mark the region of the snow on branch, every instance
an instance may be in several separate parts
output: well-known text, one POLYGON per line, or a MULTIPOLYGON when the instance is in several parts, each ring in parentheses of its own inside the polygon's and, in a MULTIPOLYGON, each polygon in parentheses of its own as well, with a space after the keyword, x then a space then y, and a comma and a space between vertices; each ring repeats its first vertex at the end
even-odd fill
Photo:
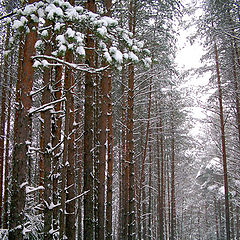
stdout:
POLYGON ((16 14, 16 11, 12 11, 12 12, 7 14, 0 17, 0 20, 2 20, 6 18, 10 17, 16 14))
POLYGON ((36 188, 28 186, 26 188, 26 194, 29 194, 39 190, 44 190, 44 187, 42 186, 36 187, 36 188))
MULTIPOLYGON (((95 73, 105 70, 108 66, 105 68, 95 69, 83 64, 68 63, 58 58, 64 59, 66 51, 71 51, 75 55, 83 59, 85 55, 86 44, 85 39, 86 28, 90 30, 93 36, 99 43, 98 48, 94 49, 100 57, 106 60, 108 64, 121 70, 123 64, 142 62, 146 67, 150 67, 152 62, 150 56, 151 54, 149 50, 144 48, 144 42, 134 38, 132 33, 125 29, 119 26, 118 21, 110 17, 100 15, 92 12, 79 6, 72 6, 68 1, 62 0, 42 2, 41 1, 26 5, 22 10, 18 10, 12 20, 12 27, 15 33, 15 38, 24 33, 28 33, 32 30, 36 30, 38 34, 38 40, 35 45, 36 50, 40 52, 44 50, 47 37, 51 34, 56 39, 56 47, 49 56, 40 55, 35 57, 34 67, 47 67, 57 65, 47 61, 54 61, 59 64, 63 64, 74 69, 86 72, 95 73), (124 46, 124 49, 119 50, 120 46, 124 46), (38 61, 41 57, 43 61, 38 61), (35 24, 31 24, 32 20, 35 24)), ((12 45, 16 42, 13 37, 12 45)))
POLYGON ((32 106, 29 110, 29 114, 37 113, 40 112, 49 110, 53 109, 53 105, 59 102, 65 101, 66 100, 65 96, 64 98, 62 98, 58 100, 45 104, 37 108, 33 107, 32 106))
POLYGON ((78 64, 70 63, 56 57, 44 55, 36 55, 38 56, 34 56, 33 59, 44 59, 48 60, 55 61, 62 64, 63 65, 65 65, 73 69, 85 72, 93 73, 97 73, 106 70, 109 66, 109 65, 104 67, 98 68, 97 69, 90 67, 86 64, 78 64))
POLYGON ((87 191, 86 191, 79 195, 73 198, 66 201, 66 203, 70 203, 70 202, 75 200, 81 197, 82 197, 87 194, 90 190, 89 190, 87 191))
MULTIPOLYGON (((70 203, 70 202, 82 197, 87 194, 90 190, 86 191, 75 197, 66 201, 65 203, 68 204, 66 203, 70 203)), ((48 209, 52 210, 53 209, 57 207, 60 207, 61 205, 61 203, 56 204, 54 205, 51 201, 51 203, 48 207, 48 209)), ((45 204, 47 204, 46 202, 45 204)))

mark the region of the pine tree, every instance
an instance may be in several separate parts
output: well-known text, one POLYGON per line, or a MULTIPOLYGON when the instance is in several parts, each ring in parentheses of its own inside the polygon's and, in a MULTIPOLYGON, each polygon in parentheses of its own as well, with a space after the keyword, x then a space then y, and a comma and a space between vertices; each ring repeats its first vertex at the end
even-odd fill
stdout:
MULTIPOLYGON (((83 169, 84 175, 84 187, 83 185, 84 192, 88 191, 84 198, 84 239, 89 240, 93 239, 94 235, 93 228, 94 223, 93 222, 93 157, 92 155, 93 143, 93 91, 94 79, 92 74, 87 72, 85 75, 85 103, 84 110, 85 108, 84 119, 84 171, 83 169)), ((94 67, 94 40, 91 35, 91 32, 88 28, 87 32, 86 47, 87 45, 86 56, 86 62, 90 67, 94 67)), ((95 13, 95 0, 88 0, 87 5, 87 9, 95 13)))
MULTIPOLYGON (((23 62, 21 72, 21 76, 18 80, 19 90, 18 87, 19 100, 17 95, 16 102, 18 103, 18 107, 16 111, 15 118, 16 127, 14 129, 15 134, 14 137, 14 142, 12 174, 12 193, 10 207, 10 216, 9 220, 10 226, 9 239, 17 239, 21 240, 23 237, 22 233, 23 227, 24 211, 26 195, 25 189, 26 185, 27 176, 26 175, 27 170, 28 154, 28 148, 31 143, 31 116, 29 115, 29 111, 31 107, 32 102, 30 93, 32 89, 33 79, 33 75, 34 73, 32 63, 32 57, 35 53, 35 45, 37 37, 36 31, 30 30, 26 37, 24 47, 23 62), (18 229, 17 226, 21 226, 18 229)), ((37 1, 32 0, 28 0, 30 4, 37 1)))

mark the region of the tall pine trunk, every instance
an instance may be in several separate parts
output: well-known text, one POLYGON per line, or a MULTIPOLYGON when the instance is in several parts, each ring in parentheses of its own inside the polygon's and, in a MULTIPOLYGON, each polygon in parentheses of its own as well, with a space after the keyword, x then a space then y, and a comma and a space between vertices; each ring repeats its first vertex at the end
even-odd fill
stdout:
MULTIPOLYGON (((37 37, 36 30, 30 30, 26 37, 24 48, 24 55, 21 78, 18 78, 19 84, 19 99, 15 99, 18 101, 18 107, 16 111, 15 118, 16 123, 15 125, 13 158, 12 177, 12 193, 10 207, 10 217, 9 221, 10 225, 9 239, 12 240, 17 239, 21 240, 23 236, 22 232, 23 228, 24 211, 26 195, 25 189, 27 177, 26 175, 27 171, 28 153, 28 147, 31 142, 31 130, 32 126, 31 116, 29 115, 29 111, 32 105, 32 99, 30 93, 32 89, 33 82, 34 76, 34 71, 32 65, 32 57, 35 53, 35 45, 37 37), (17 228, 17 226, 21 226, 17 228)), ((37 0, 29 0, 29 3, 37 2, 37 0)))
POLYGON ((126 122, 126 105, 125 100, 126 102, 125 95, 125 81, 125 70, 123 67, 122 74, 122 124, 123 125, 122 130, 121 138, 122 144, 122 158, 123 162, 122 163, 123 167, 122 168, 123 172, 122 177, 123 178, 122 183, 122 194, 123 198, 122 211, 122 216, 121 227, 124 228, 120 231, 122 231, 122 237, 124 240, 127 239, 128 233, 128 221, 129 201, 129 190, 128 192, 129 186, 129 162, 127 162, 126 135, 126 126, 125 128, 126 122))
MULTIPOLYGON (((88 191, 84 198, 84 240, 91 240, 94 238, 93 225, 94 227, 93 212, 93 157, 92 153, 93 145, 93 99, 94 83, 94 79, 92 74, 87 72, 85 76, 85 99, 84 110, 85 108, 84 117, 84 184, 83 189, 84 187, 84 192, 88 191)), ((86 47, 87 47, 86 52, 86 62, 90 67, 94 67, 94 39, 92 38, 90 30, 87 30, 86 47)), ((95 13, 95 0, 87 0, 87 9, 95 13)))
MULTIPOLYGON (((4 145, 5 139, 5 134, 6 114, 6 100, 7 94, 6 96, 7 91, 8 77, 9 65, 8 60, 9 62, 8 55, 4 57, 4 72, 3 76, 4 80, 3 79, 2 92, 1 106, 1 110, 0 133, 0 228, 2 225, 2 209, 3 197, 2 199, 3 193, 3 184, 4 160, 4 153, 5 149, 4 145)), ((8 24, 7 27, 6 31, 5 50, 9 49, 8 48, 10 35, 10 24, 8 24)))
MULTIPOLYGON (((7 105, 8 108, 7 113, 7 121, 6 138, 5 157, 5 166, 4 179, 5 177, 4 184, 4 205, 3 224, 3 228, 6 229, 8 228, 8 221, 9 215, 8 211, 9 201, 9 166, 10 156, 9 158, 10 146, 10 138, 11 124, 10 126, 11 120, 11 116, 12 110, 11 106, 12 102, 12 89, 13 79, 12 75, 13 71, 12 72, 13 68, 11 68, 9 84, 8 98, 7 105)), ((11 67, 13 63, 13 54, 11 57, 11 67)))
MULTIPOLYGON (((51 171, 52 152, 51 141, 51 114, 49 110, 40 113, 43 119, 43 130, 41 138, 42 138, 43 165, 43 176, 44 192, 43 196, 44 202, 44 239, 48 240, 52 239, 50 234, 52 218, 52 213, 49 208, 51 201, 51 181, 50 177, 51 171)), ((42 96, 42 106, 51 102, 51 89, 50 85, 51 81, 51 69, 52 68, 48 67, 44 69, 43 78, 44 90, 42 96)), ((46 43, 45 51, 45 55, 49 56, 51 53, 51 45, 50 38, 51 34, 49 32, 49 36, 46 43)))
POLYGON ((221 132, 222 154, 223 168, 224 180, 225 200, 225 204, 226 230, 226 234, 227 240, 230 240, 230 225, 229 206, 229 199, 228 180, 227 161, 226 149, 225 132, 224 119, 223 112, 222 93, 219 64, 218 51, 217 46, 216 39, 214 39, 214 49, 216 65, 217 79, 218 92, 219 108, 220 123, 221 127, 221 132))
MULTIPOLYGON (((134 117, 133 113, 134 103, 134 66, 135 65, 131 64, 128 67, 128 98, 127 103, 128 101, 127 110, 127 122, 126 145, 126 161, 129 162, 129 208, 128 231, 128 240, 135 239, 135 188, 134 165, 134 150, 133 127, 133 121, 134 117)), ((136 1, 134 0, 130 0, 129 11, 129 31, 133 33, 133 35, 135 34, 136 16, 136 1)))
MULTIPOLYGON (((147 122, 145 140, 144 144, 143 155, 141 165, 140 185, 139 198, 139 206, 143 205, 142 209, 142 213, 143 217, 146 213, 145 204, 145 189, 143 186, 144 182, 145 170, 145 163, 147 151, 148 144, 149 138, 150 125, 151 109, 151 98, 152 82, 152 78, 150 78, 149 89, 148 103, 147 114, 147 122)), ((146 220, 143 220, 143 238, 146 238, 146 220)))
MULTIPOLYGON (((76 114, 76 120, 77 128, 75 133, 76 143, 76 155, 77 175, 77 184, 78 194, 79 196, 82 192, 82 143, 80 127, 81 120, 83 112, 83 108, 82 103, 83 102, 79 101, 76 106, 77 113, 76 114)), ((80 198, 78 199, 77 208, 77 234, 78 240, 82 240, 82 198, 80 198)), ((81 98, 82 96, 81 87, 82 89, 82 84, 80 81, 78 84, 78 97, 81 98)))
MULTIPOLYGON (((108 87, 107 100, 108 107, 107 116, 107 140, 108 144, 107 151, 107 186, 106 207, 106 240, 110 240, 113 238, 113 234, 112 230, 113 226, 112 211, 113 211, 112 207, 112 203, 113 177, 113 126, 112 105, 112 79, 111 70, 106 70, 106 75, 108 87)), ((106 16, 111 17, 111 14, 112 0, 105 0, 106 16)))
MULTIPOLYGON (((148 202, 148 233, 147 235, 149 240, 151 240, 153 237, 153 230, 152 219, 153 215, 152 200, 152 168, 152 148, 150 143, 149 146, 149 171, 148 176, 149 174, 148 185, 149 185, 148 194, 149 201, 148 202)), ((150 140, 151 138, 151 132, 150 134, 150 140)), ((151 92, 150 93, 151 95, 151 92)))
POLYGON ((236 208, 235 212, 236 211, 235 213, 236 217, 236 236, 238 240, 240 238, 239 223, 240 214, 239 213, 239 207, 237 204, 236 208))
MULTIPOLYGON (((171 231, 170 238, 171 240, 175 240, 176 238, 176 218, 175 193, 175 140, 173 123, 172 121, 172 128, 171 145, 171 220, 170 218, 171 226, 171 231)), ((170 120, 173 121, 173 120, 174 119, 170 120)))
POLYGON ((159 131, 157 135, 157 144, 158 160, 157 164, 158 170, 158 229, 159 237, 160 239, 164 239, 164 212, 163 214, 164 208, 164 157, 163 138, 163 131, 162 118, 160 118, 159 123, 158 125, 157 123, 157 129, 159 129, 159 131), (160 149, 160 154, 159 152, 160 149))
POLYGON ((105 220, 105 182, 106 160, 106 154, 107 140, 106 136, 107 122, 107 114, 108 108, 107 104, 108 98, 107 100, 108 88, 108 72, 104 70, 100 83, 100 107, 99 128, 99 146, 98 167, 99 165, 98 172, 98 225, 98 238, 100 239, 104 239, 105 227, 104 218, 105 220))
MULTIPOLYGON (((75 213, 75 205, 76 201, 72 200, 75 196, 75 158, 74 135, 74 107, 73 88, 74 82, 72 70, 70 68, 66 68, 65 73, 64 85, 66 92, 66 108, 65 117, 69 119, 67 122, 68 126, 65 126, 68 140, 67 145, 67 163, 68 161, 67 170, 67 187, 66 200, 69 201, 66 205, 66 213, 67 211, 66 220, 66 235, 68 239, 74 239, 76 234, 76 229, 75 222, 76 218, 75 213)), ((67 50, 65 58, 66 62, 73 62, 73 54, 71 50, 67 50)), ((73 7, 75 3, 74 0, 69 0, 69 2, 73 7)))
POLYGON ((113 126, 112 105, 112 97, 111 93, 112 87, 112 82, 111 75, 109 75, 108 90, 108 94, 109 98, 108 103, 108 149, 107 176, 107 191, 106 220, 106 240, 110 240, 113 238, 113 234, 112 230, 113 226, 113 219, 112 213, 113 209, 112 207, 113 181, 113 126))
MULTIPOLYGON (((61 133, 62 119, 60 116, 60 112, 62 108, 61 102, 59 101, 55 106, 55 112, 56 112, 52 126, 52 143, 54 150, 52 163, 53 175, 53 181, 52 185, 53 189, 52 188, 53 195, 52 193, 53 203, 55 205, 57 205, 58 201, 58 180, 59 176, 58 176, 60 161, 60 155, 61 151, 59 145, 59 144, 61 140, 61 133)), ((56 66, 55 69, 55 74, 54 85, 56 90, 55 91, 55 100, 57 100, 61 99, 62 95, 62 73, 63 67, 61 66, 56 66)), ((52 212, 53 216, 53 230, 56 230, 58 226, 58 208, 54 207, 52 212)))

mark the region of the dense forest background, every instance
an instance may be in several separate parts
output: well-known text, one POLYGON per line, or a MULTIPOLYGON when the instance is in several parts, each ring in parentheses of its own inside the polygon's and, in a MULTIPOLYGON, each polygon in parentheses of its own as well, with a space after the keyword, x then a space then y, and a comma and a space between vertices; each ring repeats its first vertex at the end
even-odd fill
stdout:
POLYGON ((239 221, 240 185, 240 54, 240 2, 236 0, 201 0, 187 5, 185 1, 171 0, 85 0, 50 0, 8 1, 2 0, 0 4, 0 49, 0 238, 13 240, 32 239, 83 239, 87 240, 120 239, 221 240, 240 239, 239 221), (184 71, 178 69, 175 59, 178 48, 179 29, 187 29, 195 29, 188 38, 191 43, 200 39, 204 53, 201 67, 184 71), (201 107, 206 114, 201 120, 200 133, 194 134, 192 130, 197 122, 191 114, 194 107, 201 107), (209 84, 193 89, 188 86, 187 79, 192 78, 200 79, 210 75, 209 84), (184 21, 186 14, 190 20, 184 21))

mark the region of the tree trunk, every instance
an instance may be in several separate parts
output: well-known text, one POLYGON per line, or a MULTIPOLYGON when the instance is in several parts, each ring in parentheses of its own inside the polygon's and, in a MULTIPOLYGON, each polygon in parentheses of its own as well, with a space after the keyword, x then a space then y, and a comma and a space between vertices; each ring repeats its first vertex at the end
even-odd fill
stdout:
MULTIPOLYGON (((50 232, 52 225, 51 227, 52 217, 52 213, 50 209, 47 207, 50 205, 51 201, 51 181, 50 177, 51 171, 52 152, 51 145, 51 114, 49 110, 40 113, 43 119, 43 133, 42 140, 43 164, 44 168, 43 173, 44 193, 43 197, 45 206, 44 207, 44 239, 48 240, 52 239, 50 232)), ((44 90, 42 96, 42 106, 51 102, 51 92, 50 88, 51 74, 51 68, 49 67, 44 69, 43 78, 44 90)), ((51 48, 50 35, 51 35, 49 32, 49 36, 47 40, 45 51, 45 55, 47 55, 47 56, 51 54, 51 48)), ((39 185, 42 185, 41 181, 39 185)))
MULTIPOLYGON (((65 118, 64 141, 63 159, 62 166, 62 173, 61 196, 61 203, 62 211, 60 217, 60 238, 62 238, 65 232, 67 237, 71 239, 75 237, 75 202, 74 200, 67 203, 65 202, 74 198, 75 194, 74 189, 75 176, 74 169, 74 136, 73 132, 74 114, 73 100, 72 91, 73 81, 72 70, 66 67, 65 72, 64 83, 64 87, 66 99, 65 106, 65 118), (65 215, 65 208, 67 213, 65 217, 65 215)), ((72 52, 68 49, 65 56, 65 60, 68 62, 72 62, 73 58, 72 52)))
POLYGON ((99 160, 98 167, 99 165, 98 172, 98 226, 98 239, 104 239, 105 227, 104 218, 105 220, 105 182, 106 160, 106 151, 107 141, 106 136, 107 124, 107 120, 108 104, 107 106, 108 98, 108 72, 104 70, 100 83, 100 107, 99 128, 99 151, 98 162, 99 160))
MULTIPOLYGON (((5 134, 6 113, 6 97, 8 81, 8 70, 9 66, 8 59, 8 55, 4 57, 4 68, 3 79, 4 77, 2 88, 2 93, 1 106, 1 110, 0 135, 0 228, 2 225, 2 209, 3 184, 4 160, 4 154, 5 148, 4 150, 5 134)), ((7 25, 5 44, 5 50, 9 49, 8 48, 10 35, 10 24, 7 25)))
POLYGON ((224 180, 225 200, 225 208, 226 226, 226 230, 227 240, 230 240, 230 225, 229 206, 229 199, 228 180, 227 161, 226 151, 225 134, 224 119, 223 112, 222 93, 221 83, 220 76, 219 64, 218 55, 218 51, 217 46, 216 39, 214 39, 214 48, 216 65, 217 79, 218 90, 219 110, 220 117, 221 131, 222 151, 223 170, 224 176, 224 180))
MULTIPOLYGON (((58 197, 59 193, 58 188, 58 180, 59 176, 58 175, 59 171, 60 157, 61 150, 60 149, 59 144, 61 140, 61 135, 62 119, 60 116, 60 112, 62 108, 62 104, 63 103, 59 102, 55 105, 55 111, 57 114, 55 115, 52 127, 52 144, 54 149, 53 164, 52 163, 53 173, 53 203, 55 205, 57 205, 58 201, 58 197)), ((55 77, 54 84, 56 89, 55 92, 55 100, 57 100, 61 99, 62 95, 62 73, 63 67, 61 66, 56 66, 55 71, 55 77)), ((58 208, 55 207, 53 210, 53 230, 56 230, 58 226, 58 208)))
POLYGON ((120 128, 119 133, 119 163, 118 161, 119 167, 118 166, 119 171, 119 175, 118 173, 119 181, 119 196, 118 194, 119 203, 118 208, 119 206, 118 213, 118 223, 116 227, 117 227, 117 240, 123 239, 123 224, 122 226, 123 220, 123 200, 124 202, 123 193, 123 157, 122 148, 123 148, 121 140, 122 130, 122 128, 120 128))
POLYGON ((113 227, 112 210, 113 212, 112 205, 113 183, 113 126, 112 105, 112 93, 111 95, 112 89, 112 77, 109 72, 108 85, 108 161, 107 165, 108 169, 107 176, 107 196, 106 217, 106 239, 109 240, 113 238, 112 227, 113 227))
MULTIPOLYGON (((8 217, 9 193, 9 159, 10 141, 10 137, 11 125, 10 127, 11 119, 11 112, 12 94, 12 90, 13 76, 12 78, 13 71, 12 67, 11 70, 9 84, 8 99, 7 108, 8 106, 7 115, 7 120, 6 139, 5 158, 5 167, 4 178, 5 176, 4 185, 4 207, 3 224, 3 228, 6 229, 8 228, 8 217)), ((13 64, 13 54, 11 57, 11 67, 13 64)))
MULTIPOLYGON (((171 240, 175 240, 176 238, 176 216, 175 199, 175 140, 173 123, 172 124, 172 128, 171 145, 171 233, 170 238, 171 240)), ((173 119, 171 120, 173 121, 173 119)))
POLYGON ((142 208, 141 209, 143 203, 142 203, 141 199, 142 195, 142 190, 140 185, 141 177, 141 173, 142 167, 141 169, 143 158, 144 146, 143 141, 144 143, 144 138, 143 123, 141 123, 140 126, 140 149, 139 162, 141 161, 141 165, 138 164, 138 167, 136 163, 136 167, 135 171, 136 175, 136 179, 135 181, 140 184, 137 184, 136 187, 137 207, 137 219, 138 235, 138 239, 142 239, 142 217, 143 213, 142 208))
POLYGON ((237 203, 236 210, 236 235, 237 239, 240 239, 239 223, 239 207, 237 203))
MULTIPOLYGON (((95 77, 94 98, 93 100, 94 104, 93 125, 93 144, 94 148, 93 155, 94 177, 93 188, 94 189, 93 193, 93 197, 94 207, 93 205, 94 211, 94 227, 95 239, 98 239, 99 230, 98 219, 98 201, 99 175, 99 149, 100 151, 99 143, 100 133, 99 129, 100 119, 99 117, 100 113, 100 77, 97 73, 95 77)), ((95 54, 95 61, 94 66, 98 68, 99 61, 98 56, 99 55, 95 54)), ((97 49, 97 42, 95 42, 95 49, 97 49)))
POLYGON ((134 77, 134 68, 132 64, 130 67, 129 65, 129 78, 128 85, 129 89, 128 94, 128 99, 127 120, 127 136, 126 134, 127 150, 126 152, 127 156, 127 162, 129 162, 129 220, 128 229, 129 227, 128 234, 128 238, 131 239, 135 239, 135 222, 134 224, 135 218, 135 201, 134 172, 134 164, 133 153, 134 155, 133 142, 133 95, 134 83, 133 85, 134 77))
POLYGON ((164 163, 164 158, 163 139, 163 130, 162 119, 160 118, 159 122, 159 126, 157 123, 157 129, 161 130, 160 131, 157 136, 158 148, 157 146, 158 156, 158 164, 157 162, 158 168, 158 215, 159 219, 158 221, 159 237, 160 239, 164 239, 164 213, 163 215, 164 207, 164 163), (159 147, 160 148, 161 156, 159 153, 159 147), (160 136, 160 140, 159 142, 159 138, 160 136))
MULTIPOLYGON (((92 133, 93 126, 92 121, 93 123, 93 98, 94 82, 92 74, 86 72, 85 79, 85 98, 84 129, 84 192, 87 191, 89 192, 84 196, 84 240, 93 240, 93 225, 94 227, 93 220, 93 158, 92 154, 93 142, 93 131, 92 133)), ((92 39, 90 30, 87 30, 86 47, 87 45, 86 54, 86 62, 90 67, 94 67, 94 40, 92 39)), ((95 0, 87 0, 87 9, 95 13, 95 0)))
POLYGON ((109 73, 108 84, 108 134, 108 163, 107 168, 108 166, 107 179, 107 197, 106 216, 106 238, 107 240, 111 240, 113 236, 112 229, 112 193, 113 185, 112 187, 113 181, 113 125, 112 106, 112 97, 111 93, 112 89, 112 80, 111 73, 109 73))
MULTIPOLYGON (((77 178, 78 194, 79 196, 82 192, 82 142, 80 129, 81 128, 77 129, 75 133, 76 137, 75 136, 76 140, 77 150, 76 149, 77 157, 77 169, 78 167, 77 174, 78 172, 77 178)), ((82 198, 79 198, 78 201, 78 206, 77 217, 78 221, 77 232, 78 240, 82 240, 82 198)), ((77 126, 79 126, 80 125, 83 111, 83 107, 81 102, 77 102, 77 107, 76 105, 77 110, 76 119, 77 126)), ((81 89, 82 85, 80 81, 78 85, 79 98, 81 98, 81 89)))
MULTIPOLYGON (((34 71, 32 65, 32 57, 35 53, 35 45, 37 37, 36 31, 30 30, 26 37, 26 40, 24 48, 24 57, 22 69, 22 77, 18 78, 19 84, 19 94, 20 98, 18 102, 18 108, 16 111, 15 117, 16 125, 15 123, 16 128, 14 129, 15 133, 13 156, 12 183, 12 194, 10 206, 10 217, 9 221, 10 225, 9 239, 12 240, 17 239, 21 240, 23 236, 22 232, 23 228, 24 211, 26 195, 25 188, 26 184, 26 180, 28 153, 28 147, 31 142, 31 124, 32 126, 31 117, 29 111, 32 105, 32 101, 30 93, 32 89, 34 75, 34 71), (17 226, 21 226, 17 228, 17 226)), ((37 0, 29 0, 29 3, 37 2, 37 0)))
MULTIPOLYGON (((70 109, 68 108, 68 104, 66 100, 65 103, 65 120, 64 139, 63 156, 61 170, 61 196, 60 194, 61 202, 61 208, 59 224, 59 237, 60 239, 64 239, 66 227, 66 221, 65 217, 66 211, 66 186, 67 172, 67 168, 69 163, 67 163, 68 152, 67 151, 68 142, 69 126, 69 113, 70 109)), ((65 91, 67 90, 65 89, 64 89, 65 91)))
MULTIPOLYGON (((147 219, 146 215, 147 215, 146 205, 147 201, 146 198, 147 200, 146 193, 146 188, 144 187, 141 189, 140 189, 142 197, 140 198, 142 198, 141 202, 142 210, 140 207, 141 212, 142 220, 141 218, 142 224, 142 238, 145 239, 147 238, 147 219)), ((146 179, 145 182, 146 184, 146 179)))
MULTIPOLYGON (((170 173, 171 169, 170 171, 169 155, 168 154, 167 156, 166 164, 167 180, 166 178, 167 182, 167 191, 168 199, 167 203, 168 207, 168 229, 166 238, 167 236, 170 240, 171 234, 171 204, 170 187, 170 173)), ((168 151, 167 149, 167 153, 169 154, 168 151)))
POLYGON ((123 67, 122 74, 122 94, 123 98, 122 101, 122 126, 123 124, 122 131, 122 137, 121 135, 122 143, 122 149, 123 169, 123 183, 122 188, 123 202, 122 211, 123 217, 121 227, 122 225, 122 239, 126 240, 128 235, 128 223, 129 203, 129 162, 127 162, 126 135, 126 126, 125 128, 126 122, 126 113, 125 94, 125 72, 123 67))
MULTIPOLYGON (((73 91, 72 87, 74 82, 73 79, 73 75, 72 70, 67 68, 65 71, 65 80, 66 100, 66 108, 65 113, 66 119, 69 119, 65 124, 66 131, 68 139, 67 144, 67 163, 68 161, 67 170, 67 188, 66 199, 67 201, 71 200, 69 203, 66 204, 66 235, 68 239, 74 239, 76 234, 75 219, 75 200, 72 200, 75 196, 75 159, 74 136, 74 106, 73 91)), ((67 62, 73 62, 73 54, 69 49, 66 53, 65 58, 67 62)), ((70 3, 73 5, 73 2, 70 3)))
MULTIPOLYGON (((128 233, 128 239, 130 240, 135 239, 135 188, 134 165, 134 150, 133 127, 133 123, 134 115, 133 117, 134 99, 134 65, 130 64, 128 68, 128 98, 127 119, 127 123, 126 146, 126 159, 128 163, 129 161, 129 210, 128 233)), ((129 13, 129 31, 133 33, 134 36, 135 34, 136 16, 136 0, 130 0, 129 13)))
MULTIPOLYGON (((143 154, 141 165, 140 189, 139 193, 140 195, 139 199, 140 203, 140 207, 142 201, 143 205, 144 206, 144 191, 145 191, 143 187, 145 173, 144 168, 145 170, 145 162, 147 151, 148 144, 149 138, 150 119, 151 115, 151 100, 152 82, 152 78, 150 78, 149 89, 148 103, 147 116, 147 122, 145 140, 143 154)), ((146 236, 146 226, 144 226, 143 229, 143 237, 145 240, 146 236)), ((145 206, 144 208, 143 206, 143 210, 142 214, 145 215, 146 212, 144 210, 145 206)), ((143 220, 143 223, 145 223, 145 220, 143 220)))
MULTIPOLYGON (((18 104, 15 112, 14 123, 14 142, 16 142, 17 132, 18 128, 18 124, 17 120, 19 115, 20 93, 20 86, 22 79, 23 58, 23 53, 24 49, 23 40, 24 35, 22 33, 20 36, 19 43, 18 62, 17 80, 16 87, 16 92, 15 103, 18 104)), ((11 227, 11 220, 12 222, 11 217, 12 211, 16 211, 13 209, 11 211, 11 205, 12 201, 10 201, 10 207, 9 226, 9 230, 11 227)), ((17 182, 15 180, 15 186, 17 182)), ((12 179, 14 179, 12 174, 12 179)), ((9 237, 9 238, 11 237, 11 233, 9 237)), ((11 238, 14 239, 14 236, 11 238)), ((15 190, 16 192, 16 189, 15 190)))
POLYGON ((157 218, 158 222, 157 231, 157 237, 161 239, 163 239, 161 233, 161 228, 162 224, 161 219, 161 167, 160 150, 160 144, 159 137, 161 137, 159 133, 159 125, 157 122, 156 126, 157 130, 157 151, 156 149, 157 153, 157 189, 158 193, 157 198, 157 218))
MULTIPOLYGON (((153 236, 153 232, 152 219, 153 214, 152 203, 152 151, 151 144, 149 144, 149 178, 148 182, 149 188, 148 195, 149 199, 148 212, 148 239, 151 240, 153 236)), ((151 90, 150 93, 151 95, 151 90)), ((151 132, 150 135, 151 137, 151 132)))
MULTIPOLYGON (((106 240, 110 240, 113 238, 112 227, 112 191, 113 185, 112 187, 113 179, 113 126, 112 105, 112 81, 111 70, 106 70, 106 75, 108 87, 107 99, 108 103, 107 122, 107 130, 108 128, 107 135, 108 148, 107 175, 107 190, 106 209, 106 240)), ((106 16, 111 17, 111 14, 112 0, 105 0, 106 16)))

